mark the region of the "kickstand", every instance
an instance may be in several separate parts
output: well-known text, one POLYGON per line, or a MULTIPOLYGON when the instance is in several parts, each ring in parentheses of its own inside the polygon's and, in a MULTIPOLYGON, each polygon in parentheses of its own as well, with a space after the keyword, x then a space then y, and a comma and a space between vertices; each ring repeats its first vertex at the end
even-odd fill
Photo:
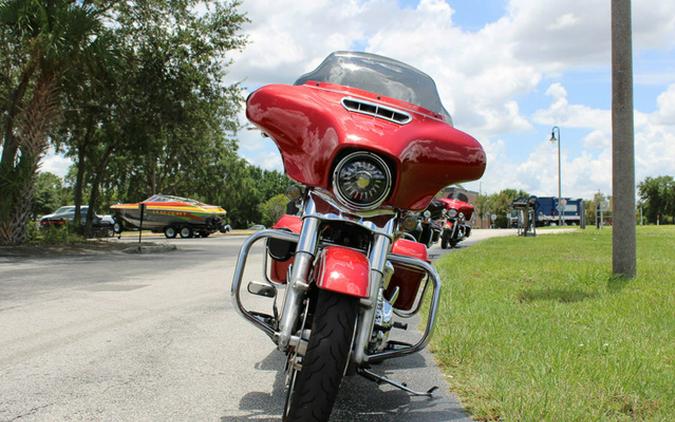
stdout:
POLYGON ((407 387, 407 383, 399 383, 390 379, 385 376, 379 375, 373 372, 363 368, 360 368, 356 371, 365 378, 375 382, 379 385, 380 384, 385 383, 400 389, 408 393, 413 396, 420 396, 433 397, 433 392, 439 388, 434 386, 425 392, 421 392, 415 391, 407 387))

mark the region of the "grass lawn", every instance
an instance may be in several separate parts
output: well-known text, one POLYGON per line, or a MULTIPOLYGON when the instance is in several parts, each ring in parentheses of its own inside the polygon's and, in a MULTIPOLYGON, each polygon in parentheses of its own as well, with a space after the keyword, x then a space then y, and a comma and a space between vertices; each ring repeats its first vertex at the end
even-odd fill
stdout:
POLYGON ((431 346, 453 389, 476 419, 517 421, 620 420, 675 420, 675 376, 673 368, 675 353, 675 226, 638 227, 638 277, 633 282, 611 278, 611 229, 578 231, 571 233, 542 235, 535 238, 495 238, 447 255, 437 265, 444 281, 441 310, 431 346))

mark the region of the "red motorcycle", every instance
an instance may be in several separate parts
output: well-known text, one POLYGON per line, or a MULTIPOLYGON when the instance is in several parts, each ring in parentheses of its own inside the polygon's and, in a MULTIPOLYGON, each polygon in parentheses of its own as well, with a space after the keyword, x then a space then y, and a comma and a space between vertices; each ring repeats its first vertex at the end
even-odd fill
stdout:
POLYGON ((445 210, 444 203, 437 199, 433 199, 426 209, 419 215, 419 223, 416 228, 411 233, 417 241, 423 244, 428 248, 431 248, 435 243, 439 241, 445 222, 445 210))
POLYGON ((366 53, 335 52, 323 61, 316 70, 301 77, 294 85, 267 85, 253 92, 246 101, 247 118, 278 145, 287 175, 303 187, 299 215, 284 215, 271 229, 259 231, 245 241, 238 257, 231 289, 234 306, 242 316, 266 334, 287 357, 285 366, 287 394, 283 416, 286 421, 324 421, 329 418, 343 375, 357 373, 378 383, 385 382, 415 395, 431 395, 433 389, 420 393, 370 370, 373 363, 414 353, 426 347, 433 330, 440 297, 441 280, 429 261, 426 246, 406 238, 417 223, 418 216, 441 188, 454 183, 478 179, 484 173, 486 158, 483 149, 473 137, 454 128, 450 116, 443 107, 432 79, 417 69, 395 60, 366 53), (250 294, 270 298, 270 314, 251 311, 242 304, 242 278, 251 247, 263 239, 267 242, 264 262, 265 282, 249 282, 246 289, 250 294), (415 344, 389 339, 391 331, 408 327, 402 321, 419 312, 429 283, 432 288, 425 331, 415 344))
POLYGON ((440 238, 441 238, 441 245, 442 249, 453 248, 462 240, 469 237, 471 232, 471 227, 468 222, 472 216, 474 208, 471 204, 457 199, 447 198, 438 199, 444 204, 444 212, 445 220, 440 238))

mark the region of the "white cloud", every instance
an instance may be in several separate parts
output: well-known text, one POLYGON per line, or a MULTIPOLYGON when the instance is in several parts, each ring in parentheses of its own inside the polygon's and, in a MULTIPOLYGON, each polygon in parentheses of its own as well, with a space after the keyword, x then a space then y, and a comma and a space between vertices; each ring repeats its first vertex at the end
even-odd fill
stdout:
MULTIPOLYGON (((414 8, 402 8, 396 0, 370 0, 341 2, 339 7, 329 0, 288 0, 282 1, 248 0, 242 5, 253 22, 246 28, 252 42, 235 60, 231 75, 234 80, 246 80, 245 85, 253 87, 268 83, 290 83, 303 73, 312 69, 332 51, 363 45, 365 50, 399 59, 423 70, 436 80, 444 105, 452 114, 457 127, 474 135, 483 143, 489 162, 482 189, 492 192, 506 187, 522 188, 540 194, 552 194, 557 182, 557 151, 554 145, 538 144, 521 163, 509 157, 522 146, 502 139, 505 134, 533 132, 533 124, 552 125, 588 130, 576 152, 563 145, 563 191, 578 196, 589 196, 599 189, 609 191, 611 180, 611 115, 609 110, 569 102, 566 88, 558 82, 549 83, 545 94, 552 99, 549 105, 529 115, 523 115, 520 98, 536 92, 542 80, 553 80, 568 71, 610 66, 610 3, 605 0, 571 0, 563 2, 520 0, 510 0, 506 15, 476 31, 467 31, 455 24, 453 7, 442 0, 423 0, 414 8)), ((652 114, 636 113, 636 160, 638 178, 657 173, 673 173, 675 139, 664 125, 675 124, 675 88, 675 83, 658 98, 658 111, 652 114)), ((669 49, 675 47, 675 3, 658 0, 642 0, 633 4, 633 35, 635 51, 658 48, 669 49)), ((241 132, 240 138, 241 153, 252 162, 270 168, 281 168, 281 159, 271 140, 260 138, 256 132, 241 132)), ((672 75, 663 74, 658 79, 672 81, 672 75)))
POLYGON ((538 123, 549 125, 558 125, 577 128, 597 128, 605 130, 609 130, 611 123, 611 112, 608 110, 595 109, 581 104, 569 104, 567 97, 567 90, 559 83, 552 83, 546 91, 546 95, 552 97, 553 101, 547 109, 537 110, 533 115, 533 120, 538 123))
POLYGON ((571 13, 567 13, 559 16, 548 28, 548 30, 556 31, 573 27, 579 22, 579 18, 575 14, 571 13))
MULTIPOLYGON (((605 65, 609 62, 611 49, 610 14, 610 2, 605 0, 532 1, 528 0, 510 0, 509 5, 509 15, 498 22, 503 32, 515 44, 515 54, 517 58, 537 64, 547 71, 563 70, 572 66, 584 67, 605 65)), ((675 45, 675 2, 656 0, 641 0, 633 3, 633 35, 635 49, 656 48, 668 48, 675 45)))
MULTIPOLYGON (((521 115, 515 97, 534 91, 544 76, 575 67, 607 65, 609 57, 609 3, 603 0, 577 0, 562 2, 534 2, 527 0, 510 0, 507 15, 475 32, 467 32, 454 23, 452 6, 441 0, 421 0, 416 8, 401 8, 396 0, 374 0, 341 2, 339 7, 329 0, 300 0, 288 1, 247 0, 242 6, 253 22, 246 29, 251 42, 243 53, 236 55, 231 74, 233 80, 245 80, 250 87, 273 82, 289 83, 305 72, 312 69, 331 51, 350 48, 357 43, 367 46, 366 50, 400 59, 428 72, 436 81, 445 104, 458 126, 481 137, 526 131, 532 127, 527 118, 521 115)), ((634 36, 638 47, 675 46, 675 3, 652 0, 643 0, 634 6, 634 36)))
POLYGON ((592 131, 585 136, 582 141, 583 148, 586 150, 599 150, 606 149, 610 148, 611 144, 611 139, 607 131, 597 129, 592 131))
POLYGON ((665 125, 675 126, 675 83, 669 86, 667 90, 660 94, 657 98, 658 109, 654 116, 655 122, 665 125))
POLYGON ((71 159, 55 152, 53 148, 50 148, 40 162, 40 172, 50 172, 55 174, 63 178, 67 173, 69 168, 73 163, 71 159))
MULTIPOLYGON (((595 191, 611 192, 612 176, 611 164, 612 160, 611 117, 610 110, 592 108, 584 105, 569 104, 566 91, 561 84, 552 84, 546 92, 553 99, 548 108, 536 111, 533 116, 536 121, 547 124, 559 124, 567 127, 592 129, 582 140, 582 149, 577 157, 570 159, 563 142, 563 194, 585 197, 590 197, 595 191)), ((675 90, 672 85, 658 97, 658 109, 652 113, 635 112, 635 158, 636 178, 638 182, 648 176, 675 174, 675 132, 667 126, 670 121, 667 117, 671 115, 671 100, 675 90)), ((552 167, 541 145, 529 157, 526 163, 518 167, 519 178, 547 180, 552 177, 550 171, 552 167)), ((546 191, 550 194, 551 190, 541 185, 532 187, 532 192, 540 194, 546 191)))

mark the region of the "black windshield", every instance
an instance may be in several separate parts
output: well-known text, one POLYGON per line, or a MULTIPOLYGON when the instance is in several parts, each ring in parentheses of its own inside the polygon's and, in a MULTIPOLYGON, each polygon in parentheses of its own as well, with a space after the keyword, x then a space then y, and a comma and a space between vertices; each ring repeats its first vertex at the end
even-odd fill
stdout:
POLYGON ((432 78, 411 66, 395 60, 374 54, 358 52, 334 52, 327 57, 315 70, 300 77, 294 84, 301 85, 308 81, 326 82, 360 89, 411 103, 428 109, 443 116, 448 123, 452 124, 451 117, 443 106, 432 78))

